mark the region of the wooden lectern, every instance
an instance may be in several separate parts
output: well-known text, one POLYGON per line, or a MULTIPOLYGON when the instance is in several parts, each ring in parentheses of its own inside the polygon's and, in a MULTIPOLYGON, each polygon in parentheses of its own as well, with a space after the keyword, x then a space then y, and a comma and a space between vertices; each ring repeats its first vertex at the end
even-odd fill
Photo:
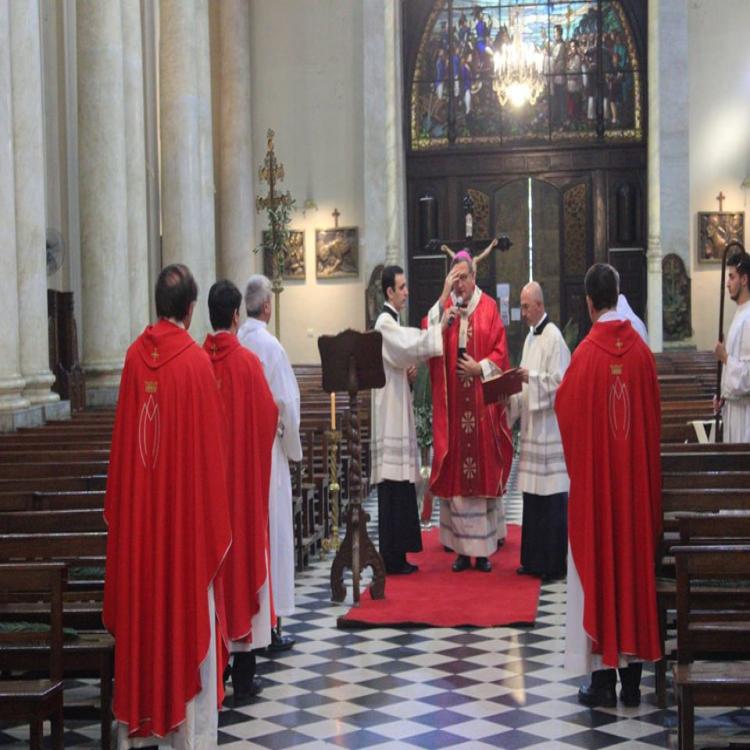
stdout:
POLYGON ((373 599, 385 598, 385 568, 382 558, 367 534, 367 523, 370 517, 362 508, 362 485, 361 440, 358 407, 358 392, 363 389, 380 388, 386 384, 382 358, 382 335, 374 331, 363 333, 348 329, 335 336, 322 336, 317 339, 322 365, 322 387, 325 392, 348 391, 350 402, 350 416, 348 440, 350 460, 350 491, 345 538, 334 559, 331 570, 332 601, 340 602, 345 599, 346 591, 343 581, 344 568, 351 568, 353 579, 353 598, 355 605, 360 602, 360 575, 362 568, 369 566, 373 568, 373 578, 370 590, 373 599))

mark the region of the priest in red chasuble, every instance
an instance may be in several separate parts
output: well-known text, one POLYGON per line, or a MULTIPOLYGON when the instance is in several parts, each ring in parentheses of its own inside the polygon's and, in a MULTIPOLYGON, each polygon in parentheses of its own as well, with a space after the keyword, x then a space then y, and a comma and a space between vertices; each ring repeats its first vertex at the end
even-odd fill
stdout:
POLYGON ((105 504, 108 535, 103 620, 115 640, 115 685, 113 709, 118 725, 118 746, 129 747, 167 743, 175 747, 211 748, 217 746, 218 710, 223 694, 220 678, 226 658, 223 612, 214 584, 232 542, 223 445, 223 410, 209 357, 188 333, 198 289, 189 269, 180 263, 165 268, 158 278, 155 295, 158 323, 148 326, 128 350, 122 374, 111 449, 105 504))
POLYGON ((270 593, 268 505, 272 450, 278 419, 278 410, 266 381, 262 365, 256 355, 240 345, 236 336, 243 296, 231 281, 221 280, 211 287, 208 298, 210 320, 215 333, 206 337, 204 348, 211 359, 226 417, 225 446, 233 541, 216 586, 224 602, 232 663, 233 702, 235 706, 246 703, 261 691, 255 675, 255 656, 252 650, 266 647, 271 641, 271 598, 270 593))
POLYGON ((430 488, 441 500, 440 536, 442 544, 457 552, 452 571, 460 572, 470 567, 472 556, 479 571, 488 572, 492 569, 489 557, 497 550, 498 540, 506 536, 502 498, 512 462, 512 442, 504 408, 497 404, 484 406, 481 382, 509 368, 505 330, 498 313, 496 301, 477 288, 474 262, 467 251, 460 251, 454 256, 443 294, 428 313, 427 320, 431 325, 444 314, 454 318, 443 334, 443 356, 429 360, 433 399, 433 437, 434 449, 430 488))
POLYGON ((616 270, 607 264, 595 264, 585 276, 586 299, 593 327, 574 353, 556 397, 556 409, 570 481, 568 513, 569 546, 565 668, 579 673, 593 672, 591 682, 579 689, 578 700, 588 706, 616 706, 616 667, 620 670, 621 689, 620 698, 627 707, 640 704, 641 663, 662 658, 655 586, 655 554, 661 527, 660 403, 654 357, 630 322, 616 311, 619 281, 616 270))

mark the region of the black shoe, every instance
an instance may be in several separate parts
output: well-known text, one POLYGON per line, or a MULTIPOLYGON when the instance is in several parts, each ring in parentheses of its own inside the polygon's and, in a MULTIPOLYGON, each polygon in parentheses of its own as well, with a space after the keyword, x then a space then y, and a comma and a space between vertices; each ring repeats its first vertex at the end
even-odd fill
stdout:
POLYGON ((519 575, 535 576, 536 574, 529 570, 523 566, 519 566, 516 570, 516 574, 519 575))
POLYGON ((464 555, 458 555, 452 566, 452 571, 458 573, 466 570, 470 568, 471 564, 469 557, 464 555))
POLYGON ((505 538, 503 538, 497 540, 497 549, 499 549, 504 546, 505 542, 505 538))
POLYGON ((272 629, 271 634, 272 635, 271 642, 267 647, 267 652, 282 652, 291 649, 296 643, 295 639, 288 636, 282 636, 274 629, 272 629))
POLYGON ((578 692, 578 702, 589 707, 615 707, 617 703, 617 698, 614 686, 605 686, 598 688, 593 688, 591 684, 581 686, 578 692))
POLYGON ((386 573, 389 575, 406 575, 414 573, 418 571, 418 566, 411 564, 405 561, 402 565, 395 567, 386 567, 386 573))
POLYGON ((240 707, 246 705, 259 696, 263 689, 263 685, 261 680, 258 676, 254 676, 248 689, 234 693, 232 699, 231 705, 234 707, 240 707))
POLYGON ((623 688, 620 692, 620 701, 627 707, 636 707, 640 705, 641 699, 641 694, 639 689, 632 691, 627 691, 623 688))
POLYGON ((477 571, 488 573, 492 571, 492 566, 488 558, 484 557, 476 557, 475 567, 477 571))

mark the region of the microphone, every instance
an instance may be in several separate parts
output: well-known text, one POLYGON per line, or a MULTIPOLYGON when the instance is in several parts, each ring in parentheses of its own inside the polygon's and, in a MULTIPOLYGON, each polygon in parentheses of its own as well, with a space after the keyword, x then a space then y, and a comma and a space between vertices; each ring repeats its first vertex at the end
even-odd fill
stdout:
MULTIPOLYGON (((457 297, 456 300, 456 307, 460 308, 465 307, 462 297, 457 297)), ((455 318, 451 318, 448 322, 447 326, 450 328, 452 325, 455 318)))

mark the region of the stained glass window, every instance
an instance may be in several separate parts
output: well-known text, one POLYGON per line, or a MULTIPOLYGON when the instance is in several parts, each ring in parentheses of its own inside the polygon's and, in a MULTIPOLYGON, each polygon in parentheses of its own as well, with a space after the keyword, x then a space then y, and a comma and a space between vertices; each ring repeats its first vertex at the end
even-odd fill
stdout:
POLYGON ((495 1, 437 0, 421 37, 411 89, 411 142, 414 149, 430 149, 452 144, 538 144, 554 142, 639 141, 643 138, 642 91, 638 50, 628 18, 619 0, 507 0, 495 1), (515 80, 520 70, 522 81, 515 80))

